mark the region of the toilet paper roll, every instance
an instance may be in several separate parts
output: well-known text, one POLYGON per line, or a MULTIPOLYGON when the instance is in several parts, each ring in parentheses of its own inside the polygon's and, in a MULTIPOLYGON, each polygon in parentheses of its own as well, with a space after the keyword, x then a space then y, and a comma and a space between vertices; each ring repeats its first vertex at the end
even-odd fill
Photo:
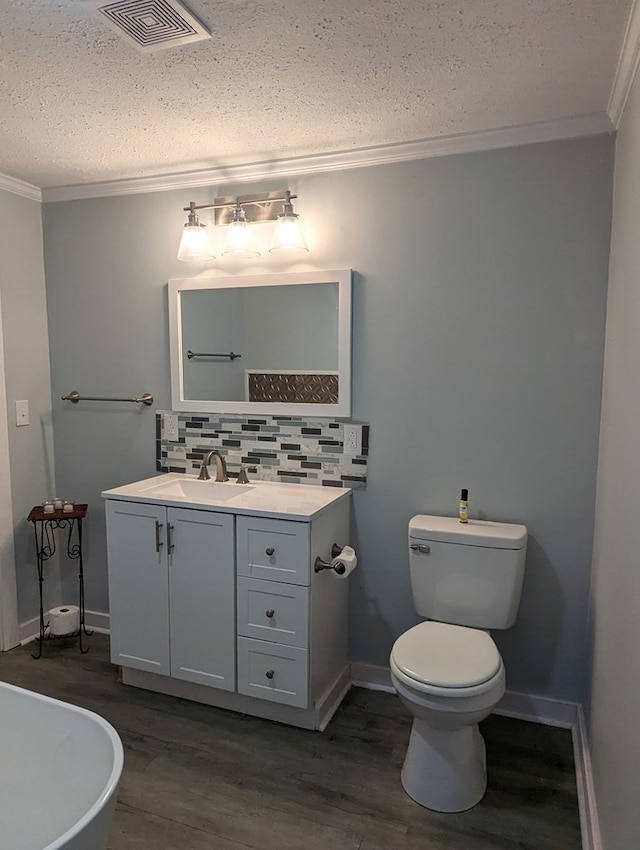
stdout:
POLYGON ((337 557, 333 558, 331 562, 333 569, 330 573, 335 577, 341 579, 348 577, 357 565, 357 557, 353 548, 349 546, 345 546, 337 557))
POLYGON ((52 635, 62 635, 74 632, 78 629, 79 621, 79 610, 78 606, 72 605, 66 605, 53 608, 49 611, 49 630, 52 635))

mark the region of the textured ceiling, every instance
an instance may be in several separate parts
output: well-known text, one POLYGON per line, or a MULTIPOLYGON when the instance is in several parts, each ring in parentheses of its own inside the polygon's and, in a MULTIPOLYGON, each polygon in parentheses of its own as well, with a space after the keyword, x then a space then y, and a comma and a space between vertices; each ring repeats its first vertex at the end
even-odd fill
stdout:
POLYGON ((110 28, 88 0, 2 0, 0 20, 0 172, 39 186, 48 187, 154 175, 354 149, 605 112, 632 0, 329 0, 188 0, 188 7, 212 30, 212 39, 154 53, 142 53, 110 28))

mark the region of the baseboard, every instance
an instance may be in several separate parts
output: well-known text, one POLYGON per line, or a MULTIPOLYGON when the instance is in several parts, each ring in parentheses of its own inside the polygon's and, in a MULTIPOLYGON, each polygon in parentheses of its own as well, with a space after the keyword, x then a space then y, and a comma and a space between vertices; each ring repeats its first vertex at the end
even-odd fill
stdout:
POLYGON ((494 711, 497 714, 512 717, 542 724, 571 729, 577 722, 579 705, 575 703, 557 700, 544 696, 507 690, 494 711))
POLYGON ((349 664, 346 663, 339 677, 331 684, 327 690, 316 702, 317 720, 317 727, 320 731, 324 731, 342 702, 351 687, 350 672, 349 664))
POLYGON ((39 618, 36 617, 22 623, 20 623, 19 630, 19 637, 21 645, 23 645, 32 641, 39 635, 39 618))
MULTIPOLYGON (((518 692, 508 690, 496 708, 494 713, 548 725, 571 728, 577 723, 579 706, 575 703, 561 701, 538 695, 518 692)), ((351 679, 352 685, 374 690, 394 692, 389 668, 360 662, 351 662, 351 679)))
POLYGON ((109 613, 87 610, 85 613, 85 621, 87 629, 100 633, 110 634, 110 618, 109 613))
POLYGON ((371 690, 377 690, 392 693, 396 692, 392 684, 390 668, 359 662, 352 662, 350 664, 352 685, 362 687, 371 690))
MULTIPOLYGON (((85 625, 88 630, 108 634, 110 630, 110 622, 108 613, 87 610, 85 613, 85 625)), ((19 631, 20 644, 23 645, 36 639, 39 635, 39 618, 35 617, 20 624, 19 631)))
POLYGON ((582 706, 578 706, 576 724, 572 727, 572 731, 577 789, 578 796, 583 850, 602 850, 602 844, 598 818, 590 752, 584 715, 582 706))

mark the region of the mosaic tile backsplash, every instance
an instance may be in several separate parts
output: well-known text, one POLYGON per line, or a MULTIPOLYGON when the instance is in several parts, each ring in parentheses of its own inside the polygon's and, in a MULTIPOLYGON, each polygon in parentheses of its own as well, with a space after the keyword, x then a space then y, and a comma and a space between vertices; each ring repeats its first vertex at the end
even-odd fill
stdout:
POLYGON ((203 456, 214 448, 226 459, 229 476, 237 475, 242 464, 246 467, 249 477, 264 480, 364 489, 366 484, 369 443, 369 424, 354 423, 362 426, 362 451, 358 455, 345 454, 343 443, 344 422, 323 418, 306 418, 270 416, 246 416, 227 414, 179 414, 178 443, 165 440, 163 411, 156 411, 156 448, 157 470, 161 472, 180 472, 192 474, 198 470, 203 456))

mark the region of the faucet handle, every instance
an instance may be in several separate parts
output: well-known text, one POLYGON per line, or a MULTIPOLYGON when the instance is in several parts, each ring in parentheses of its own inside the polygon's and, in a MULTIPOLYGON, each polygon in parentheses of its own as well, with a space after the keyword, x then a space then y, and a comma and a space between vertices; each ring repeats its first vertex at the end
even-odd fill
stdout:
POLYGON ((236 483, 241 484, 245 484, 250 483, 244 466, 241 466, 239 473, 237 477, 236 483))

